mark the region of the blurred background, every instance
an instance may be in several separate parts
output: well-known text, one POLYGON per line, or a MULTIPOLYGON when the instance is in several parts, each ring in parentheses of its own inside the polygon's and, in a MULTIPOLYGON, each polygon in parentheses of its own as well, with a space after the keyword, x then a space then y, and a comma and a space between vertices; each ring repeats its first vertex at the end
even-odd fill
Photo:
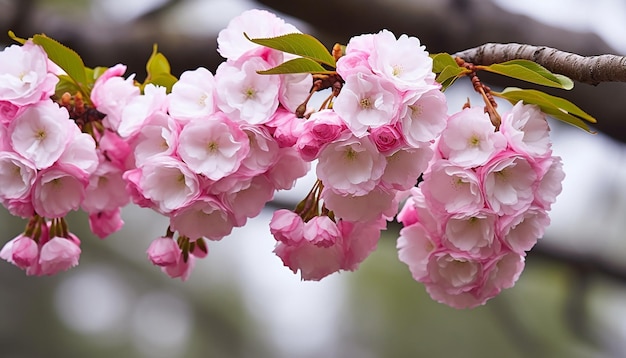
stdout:
MULTIPOLYGON (((474 310, 456 310, 432 301, 420 284, 413 281, 406 266, 398 261, 395 248, 398 226, 391 225, 374 252, 356 272, 335 274, 319 282, 302 282, 271 252, 275 243, 267 228, 272 207, 222 241, 211 243, 209 256, 198 263, 188 283, 170 279, 147 261, 145 251, 150 241, 164 233, 168 223, 152 212, 129 206, 124 212, 125 228, 102 242, 88 232, 86 216, 78 212, 69 218, 71 228, 84 241, 80 266, 55 277, 33 278, 7 263, 0 263, 0 356, 9 358, 70 357, 350 357, 626 357, 626 125, 625 114, 626 84, 604 84, 595 87, 579 84, 569 93, 559 93, 599 119, 596 136, 551 121, 554 153, 562 157, 567 176, 563 190, 551 213, 552 225, 537 247, 528 255, 526 268, 516 286, 474 310)), ((90 67, 124 63, 143 80, 145 63, 155 42, 170 61, 175 75, 202 65, 213 71, 221 61, 216 51, 216 33, 242 11, 252 8, 271 9, 303 31, 319 37, 329 48, 336 42, 346 43, 351 36, 383 29, 418 36, 430 52, 456 52, 488 42, 515 42, 549 46, 586 55, 609 53, 626 55, 626 3, 620 0, 535 0, 519 1, 497 0, 315 0, 285 1, 209 0, 0 0, 0 47, 12 43, 5 33, 10 29, 22 38, 43 32, 76 50, 90 67)), ((25 223, 0 210, 1 245, 22 231, 25 223)), ((293 192, 279 193, 274 204, 292 206, 306 194, 314 179, 304 177, 293 192)), ((468 84, 462 82, 449 89, 450 111, 457 111, 472 93, 468 84)), ((485 76, 484 80, 494 87, 520 84, 485 76)))

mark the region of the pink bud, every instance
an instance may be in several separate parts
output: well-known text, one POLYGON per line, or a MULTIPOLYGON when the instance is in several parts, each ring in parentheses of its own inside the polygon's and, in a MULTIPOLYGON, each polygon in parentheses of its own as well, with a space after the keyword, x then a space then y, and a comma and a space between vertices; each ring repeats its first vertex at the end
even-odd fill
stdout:
POLYGON ((31 238, 27 236, 21 235, 13 242, 12 251, 12 258, 15 265, 23 269, 25 269, 37 262, 39 254, 39 249, 37 243, 31 238))
POLYGON ((179 278, 183 281, 186 281, 188 279, 195 264, 195 258, 193 255, 189 255, 187 261, 184 261, 181 256, 177 263, 170 265, 161 267, 162 271, 172 278, 179 278))
POLYGON ((147 251, 148 257, 151 262, 155 265, 164 267, 174 265, 176 265, 180 259, 181 254, 181 250, 176 242, 172 238, 164 237, 159 237, 151 243, 147 251))
POLYGON ((81 250, 76 242, 77 238, 69 239, 61 237, 54 237, 44 244, 41 248, 39 263, 41 266, 41 274, 46 275, 53 275, 59 272, 64 271, 78 264, 81 250))

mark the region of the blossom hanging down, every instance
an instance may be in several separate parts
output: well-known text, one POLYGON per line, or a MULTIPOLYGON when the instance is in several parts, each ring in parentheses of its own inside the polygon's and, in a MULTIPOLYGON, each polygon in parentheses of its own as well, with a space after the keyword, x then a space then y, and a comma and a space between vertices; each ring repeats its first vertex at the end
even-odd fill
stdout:
POLYGON ((474 108, 465 109, 451 117, 435 149, 437 153, 424 174, 424 181, 414 189, 398 217, 404 225, 397 243, 400 260, 408 265, 413 277, 424 284, 433 299, 458 308, 472 307, 483 304, 502 290, 513 286, 523 269, 525 255, 543 234, 549 220, 547 212, 561 190, 561 182, 564 178, 559 157, 552 156, 545 116, 534 107, 520 102, 502 117, 501 130, 496 132, 486 113, 474 108), (527 126, 531 131, 524 135, 523 128, 527 126))

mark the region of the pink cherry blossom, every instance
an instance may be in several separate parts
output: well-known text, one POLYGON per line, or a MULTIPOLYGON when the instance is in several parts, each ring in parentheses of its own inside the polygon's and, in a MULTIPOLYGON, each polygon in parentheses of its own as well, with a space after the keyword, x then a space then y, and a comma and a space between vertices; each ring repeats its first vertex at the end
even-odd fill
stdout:
POLYGON ((236 60, 243 56, 250 56, 251 54, 262 55, 264 51, 269 51, 268 48, 258 45, 246 39, 243 35, 245 33, 251 38, 268 38, 290 33, 300 33, 293 25, 289 24, 274 14, 264 10, 253 9, 244 12, 230 21, 227 27, 219 32, 217 40, 218 44, 218 51, 222 57, 232 60, 236 60))
POLYGON ((535 199, 544 209, 549 210, 552 204, 556 201, 556 197, 562 192, 562 182, 565 177, 565 174, 563 170, 563 165, 560 157, 553 156, 542 160, 539 164, 543 173, 535 194, 535 199))
POLYGON ((339 116, 343 119, 350 130, 358 137, 364 136, 369 128, 375 128, 389 124, 394 124, 398 118, 398 110, 400 103, 400 95, 390 82, 374 75, 363 73, 358 73, 345 79, 346 82, 336 99, 333 108, 339 116))
POLYGON ((363 34, 351 38, 346 46, 345 55, 339 58, 337 62, 337 72, 345 79, 358 73, 371 73, 371 68, 368 60, 370 56, 374 51, 374 34, 363 34))
POLYGON ((311 280, 318 281, 327 276, 341 269, 344 258, 344 253, 342 247, 336 244, 328 247, 318 246, 306 240, 302 240, 299 244, 293 246, 282 243, 278 243, 273 252, 280 257, 285 266, 289 267, 294 273, 300 272, 302 280, 311 280))
POLYGON ((411 146, 417 148, 427 146, 441 134, 447 124, 447 105, 446 98, 442 92, 437 89, 434 89, 419 95, 414 94, 406 98, 400 108, 400 114, 399 116, 404 140, 411 146))
POLYGON ((373 36, 372 40, 374 48, 368 60, 373 72, 381 76, 392 83, 400 91, 405 91, 410 90, 422 93, 438 86, 434 82, 435 76, 432 70, 432 60, 428 55, 424 47, 416 37, 410 37, 404 34, 396 39, 395 35, 387 30, 383 30, 373 36))
POLYGON ((377 148, 380 152, 385 154, 392 153, 404 146, 404 139, 402 133, 398 131, 396 126, 385 125, 371 130, 370 135, 377 148))
POLYGON ((287 245, 293 245, 304 239, 304 223, 301 217, 293 211, 284 209, 279 209, 274 212, 269 225, 271 234, 273 235, 276 240, 282 242, 287 245))
POLYGON ((225 195, 224 202, 227 203, 234 217, 234 221, 237 226, 243 226, 248 218, 256 217, 273 197, 275 188, 269 180, 264 176, 257 176, 245 181, 242 188, 235 192, 225 195))
POLYGON ((207 118, 199 118, 188 123, 182 130, 179 137, 178 153, 183 161, 196 173, 201 174, 212 180, 218 180, 236 171, 250 150, 248 136, 241 129, 222 114, 217 113, 207 118))
POLYGON ((39 258, 39 263, 42 275, 53 275, 59 272, 64 271, 77 265, 78 265, 81 250, 79 246, 79 242, 77 238, 70 239, 62 237, 54 237, 42 245, 39 258))
POLYGON ((477 170, 482 181, 484 197, 487 204, 494 212, 505 214, 514 214, 526 210, 530 205, 534 198, 533 187, 537 179, 537 175, 525 158, 512 152, 502 152, 495 157, 488 163, 477 170))
POLYGON ((286 110, 280 106, 265 125, 269 128, 273 136, 278 143, 280 147, 289 147, 293 146, 300 135, 303 119, 297 118, 295 114, 286 110))
POLYGON ((54 92, 58 79, 55 75, 49 72, 47 59, 47 55, 41 47, 28 40, 23 46, 12 45, 3 49, 0 53, 0 63, 2 63, 0 70, 0 101, 4 102, 8 102, 19 107, 36 103, 43 99, 51 96, 54 92))
POLYGON ((444 158, 448 159, 455 164, 466 167, 473 167, 485 164, 490 159, 498 152, 506 147, 506 141, 501 132, 495 132, 495 128, 489 119, 488 115, 483 112, 482 108, 475 107, 471 108, 467 108, 451 116, 448 121, 447 128, 442 132, 439 148, 444 158))
POLYGON ((270 134, 268 130, 265 126, 258 125, 254 126, 242 126, 241 128, 247 136, 249 140, 249 151, 242 161, 238 172, 241 174, 252 176, 260 174, 265 172, 276 163, 279 153, 279 146, 275 139, 270 134))
POLYGON ((18 106, 10 102, 6 101, 0 101, 0 123, 6 126, 8 126, 13 120, 16 117, 25 109, 25 106, 23 107, 18 106))
POLYGON ((124 223, 121 217, 121 208, 119 207, 111 210, 103 211, 93 212, 89 214, 89 224, 91 232, 97 236, 102 239, 118 231, 123 227, 124 223))
POLYGON ((342 234, 343 240, 344 256, 344 260, 341 267, 342 270, 352 271, 357 270, 359 266, 376 248, 381 235, 381 230, 386 228, 386 220, 382 218, 376 220, 361 222, 363 221, 352 222, 344 220, 340 220, 337 224, 342 234))
POLYGON ((70 165, 56 165, 44 170, 39 173, 35 182, 33 190, 33 205, 35 210, 40 216, 48 218, 57 218, 64 217, 68 212, 78 209, 85 196, 85 189, 88 183, 88 179, 80 169, 70 165))
POLYGON ((502 240, 512 251, 523 255, 525 251, 529 251, 543 235, 546 227, 550 224, 550 219, 546 212, 540 208, 532 207, 530 209, 514 216, 504 216, 500 218, 498 225, 502 240))
POLYGON ((338 240, 341 240, 341 233, 335 223, 327 216, 316 216, 304 224, 303 235, 304 233, 304 239, 313 244, 320 247, 328 247, 336 244, 338 240))
POLYGON ((503 289, 511 288, 519 278, 524 268, 524 255, 517 253, 508 251, 504 251, 485 264, 485 281, 482 290, 482 296, 486 298, 481 304, 487 299, 495 296, 503 289))
POLYGON ((232 121, 253 124, 262 124, 268 122, 278 107, 278 96, 280 84, 280 78, 276 76, 260 75, 257 71, 271 68, 268 63, 258 57, 244 58, 236 63, 224 62, 217 68, 215 77, 218 99, 217 104, 219 109, 225 113, 232 121))
POLYGON ((71 133, 74 133, 66 108, 61 108, 50 100, 39 102, 25 109, 20 116, 15 119, 8 128, 8 134, 10 137, 12 148, 23 157, 31 161, 37 169, 42 169, 50 167, 53 163, 59 159, 71 139, 71 133))
POLYGON ((164 267, 176 265, 181 258, 181 250, 175 240, 169 237, 159 237, 151 242, 147 250, 147 254, 150 261, 155 265, 164 267))
POLYGON ((116 208, 124 206, 129 203, 130 199, 128 194, 125 190, 126 184, 122 177, 123 172, 108 161, 102 161, 93 175, 89 179, 89 184, 86 189, 86 197, 81 206, 86 212, 97 212, 114 210, 116 208))
POLYGON ((549 136, 549 127, 545 116, 536 105, 524 105, 521 100, 508 112, 502 116, 502 121, 500 130, 507 140, 512 149, 521 153, 527 153, 534 157, 544 157, 550 154, 550 150, 551 144, 549 136))
POLYGON ((193 202, 200 194, 198 177, 188 168, 186 164, 172 157, 166 156, 154 156, 152 160, 140 168, 142 174, 138 184, 142 190, 142 195, 156 204, 162 213, 168 213, 186 206, 193 202))
POLYGON ((445 235, 441 243, 452 250, 468 253, 474 258, 488 258, 500 249, 499 242, 496 238, 495 227, 497 217, 492 213, 484 211, 471 216, 455 215, 449 218, 445 225, 445 235))
POLYGON ((325 187, 321 196, 327 208, 333 211, 336 216, 346 220, 367 222, 380 218, 382 214, 388 217, 393 217, 397 212, 397 204, 394 200, 395 196, 395 192, 378 187, 363 195, 343 195, 325 187))
POLYGON ((304 102, 308 96, 310 92, 312 80, 312 76, 309 74, 286 74, 281 76, 281 85, 279 91, 279 103, 289 111, 293 113, 297 110, 298 106, 304 102))
POLYGON ((322 180, 325 185, 340 194, 363 195, 374 189, 383 174, 386 163, 385 157, 379 153, 372 141, 367 137, 359 138, 352 136, 346 136, 341 139, 331 143, 323 149, 319 156, 319 162, 316 168, 318 178, 322 180))
MULTIPOLYGON (((427 268, 429 276, 428 279, 429 283, 435 284, 445 292, 450 295, 455 295, 470 291, 480 287, 483 273, 483 267, 481 262, 471 258, 467 254, 459 253, 447 250, 440 250, 432 253, 429 257, 427 268)), ((432 297, 437 300, 443 299, 443 297, 432 297)), ((432 292, 429 289, 429 293, 433 296, 432 292)))
POLYGON ((419 148, 401 149, 386 157, 387 163, 385 170, 381 179, 381 183, 384 187, 397 190, 407 190, 416 185, 418 178, 427 168, 429 160, 432 158, 433 152, 429 147, 419 148))
POLYGON ((312 113, 310 117, 304 122, 302 122, 302 134, 300 135, 310 134, 312 138, 318 141, 322 144, 327 144, 339 138, 346 128, 345 124, 339 116, 332 110, 327 109, 312 113))
POLYGON ((172 230, 178 231, 180 235, 186 236, 193 240, 199 238, 204 237, 211 240, 220 240, 224 237, 230 234, 235 225, 232 215, 223 204, 215 198, 208 196, 203 196, 185 207, 171 214, 170 219, 170 223, 172 230))
POLYGON ((287 190, 293 188, 297 179, 306 175, 310 169, 310 164, 302 159, 296 150, 290 147, 281 148, 278 154, 277 160, 275 164, 269 168, 265 174, 272 183, 276 190, 287 190))
POLYGON ((438 207, 443 209, 449 213, 466 213, 470 214, 480 211, 484 206, 484 201, 480 187, 480 182, 474 171, 457 166, 447 161, 439 160, 434 163, 424 175, 424 181, 421 185, 422 190, 425 197, 438 207))
POLYGON ((167 109, 167 97, 165 87, 156 86, 151 83, 145 86, 143 95, 132 97, 128 103, 124 107, 120 118, 120 122, 117 131, 121 137, 126 138, 132 137, 138 133, 148 118, 158 112, 165 112, 167 109))
POLYGON ((97 79, 91 92, 90 97, 95 107, 102 113, 107 114, 103 121, 105 127, 115 131, 118 130, 122 117, 122 112, 127 104, 140 95, 139 87, 134 85, 134 74, 125 79, 121 76, 126 72, 126 65, 118 64, 109 68, 97 79))
POLYGON ((140 166, 149 161, 151 157, 158 155, 173 155, 178 147, 178 139, 181 129, 179 123, 172 118, 167 114, 163 112, 156 112, 148 118, 138 133, 134 142, 135 146, 134 151, 135 165, 140 166))
POLYGON ((195 265, 195 258, 193 255, 189 255, 186 261, 181 257, 175 264, 161 267, 162 272, 163 272, 172 278, 180 278, 182 282, 188 280, 193 269, 195 265))
POLYGON ((29 161, 15 153, 7 151, 0 151, 0 199, 20 199, 28 196, 36 178, 37 171, 33 164, 29 161))
POLYGON ((399 260, 408 265, 413 278, 418 281, 422 281, 427 277, 428 273, 427 267, 430 255, 434 252, 438 244, 428 231, 421 224, 417 223, 402 228, 397 243, 398 254, 399 260))
POLYGON ((79 169, 87 176, 92 174, 97 168, 99 161, 96 149, 96 144, 92 136, 86 133, 82 133, 77 126, 70 126, 71 139, 70 140, 56 163, 62 165, 71 165, 79 169))
POLYGON ((11 252, 11 262, 22 269, 26 269, 34 264, 38 261, 39 257, 39 248, 37 244, 33 239, 25 235, 21 235, 12 241, 11 252))
POLYGON ((105 130, 103 135, 99 138, 98 147, 98 152, 114 165, 121 170, 129 169, 135 166, 134 159, 131 148, 128 142, 122 139, 117 133, 110 130, 105 130))
POLYGON ((413 223, 418 222, 424 226, 427 230, 437 237, 441 237, 444 231, 443 226, 443 222, 449 215, 446 213, 440 213, 436 210, 433 209, 431 201, 427 201, 422 191, 421 184, 420 187, 410 189, 410 195, 407 199, 402 209, 396 218, 406 226, 412 225, 413 223))
POLYGON ((195 70, 189 70, 182 73, 179 80, 175 83, 169 96, 169 114, 174 118, 184 123, 196 118, 206 117, 215 112, 216 108, 215 101, 215 80, 212 73, 205 68, 200 67, 195 70))

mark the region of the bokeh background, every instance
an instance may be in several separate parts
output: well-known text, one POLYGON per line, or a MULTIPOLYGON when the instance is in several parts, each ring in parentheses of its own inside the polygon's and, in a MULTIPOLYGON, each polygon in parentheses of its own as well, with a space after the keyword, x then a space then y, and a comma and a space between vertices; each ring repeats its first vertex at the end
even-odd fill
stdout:
MULTIPOLYGON (((474 310, 456 310, 432 301, 420 284, 413 281, 406 266, 398 261, 395 248, 398 226, 391 225, 380 241, 379 246, 358 271, 335 274, 319 282, 302 282, 271 252, 275 243, 267 228, 272 208, 295 205, 309 189, 314 178, 304 178, 292 192, 280 193, 266 211, 222 241, 211 243, 209 257, 200 261, 188 282, 169 279, 149 263, 144 253, 151 239, 164 234, 168 222, 154 213, 131 206, 124 211, 125 228, 103 242, 88 232, 86 216, 77 212, 69 218, 71 228, 84 241, 80 266, 55 277, 33 278, 7 263, 0 263, 0 358, 63 357, 360 357, 626 357, 626 148, 626 84, 602 84, 596 87, 578 84, 572 92, 560 93, 599 119, 596 136, 551 121, 554 154, 562 156, 567 177, 561 194, 551 213, 552 224, 545 236, 527 258, 527 266, 516 286, 474 310)), ((154 42, 170 61, 174 75, 203 65, 213 71, 221 61, 216 51, 216 33, 242 11, 252 8, 271 9, 307 33, 314 34, 330 47, 336 42, 346 43, 350 36, 386 28, 419 37, 430 52, 454 52, 489 42, 515 42, 546 45, 581 54, 626 54, 626 3, 620 0, 553 0, 549 1, 467 0, 304 0, 298 1, 270 0, 0 0, 0 46, 12 44, 6 33, 10 29, 23 38, 43 32, 76 50, 90 67, 124 63, 141 79, 154 42)), ((22 232, 26 222, 12 218, 4 209, 0 210, 0 245, 22 232)), ((467 97, 474 98, 468 84, 461 81, 447 92, 451 112, 460 109, 467 97)), ((493 77, 484 77, 492 86, 519 85, 493 77)))

